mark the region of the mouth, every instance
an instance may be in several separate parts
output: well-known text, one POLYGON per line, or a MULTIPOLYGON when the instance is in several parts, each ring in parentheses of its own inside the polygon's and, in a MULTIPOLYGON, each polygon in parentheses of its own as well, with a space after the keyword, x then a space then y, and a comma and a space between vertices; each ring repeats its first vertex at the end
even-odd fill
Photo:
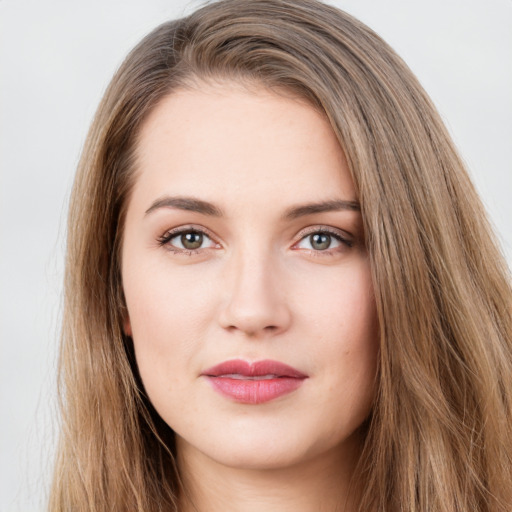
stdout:
POLYGON ((236 402, 247 404, 258 404, 265 403, 292 392, 299 388, 309 376, 292 367, 276 361, 264 360, 251 363, 237 359, 227 361, 206 370, 201 375, 209 381, 215 391, 236 402))

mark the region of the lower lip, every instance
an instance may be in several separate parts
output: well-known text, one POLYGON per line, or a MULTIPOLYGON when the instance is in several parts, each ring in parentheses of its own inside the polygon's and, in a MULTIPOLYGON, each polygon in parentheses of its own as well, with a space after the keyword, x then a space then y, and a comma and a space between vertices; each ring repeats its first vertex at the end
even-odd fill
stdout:
POLYGON ((287 377, 257 380, 250 379, 235 379, 224 377, 219 377, 207 376, 208 379, 215 390, 221 394, 230 398, 239 403, 250 404, 258 404, 265 403, 292 392, 302 385, 304 379, 287 377))

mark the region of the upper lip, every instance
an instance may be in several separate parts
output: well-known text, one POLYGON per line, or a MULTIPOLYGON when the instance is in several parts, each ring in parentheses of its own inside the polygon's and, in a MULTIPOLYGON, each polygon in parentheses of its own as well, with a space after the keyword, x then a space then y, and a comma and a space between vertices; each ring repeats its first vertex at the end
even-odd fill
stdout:
POLYGON ((202 376, 216 377, 238 375, 245 377, 250 377, 267 376, 271 375, 277 378, 281 378, 285 377, 302 379, 307 378, 307 375, 292 367, 278 361, 270 360, 264 360, 256 361, 251 363, 240 359, 233 359, 218 364, 202 372, 202 376))

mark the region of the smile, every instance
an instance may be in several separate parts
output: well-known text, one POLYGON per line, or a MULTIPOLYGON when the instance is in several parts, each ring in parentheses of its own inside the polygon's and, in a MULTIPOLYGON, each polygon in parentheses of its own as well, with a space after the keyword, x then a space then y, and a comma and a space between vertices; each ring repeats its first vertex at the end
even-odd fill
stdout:
POLYGON ((292 392, 299 388, 308 376, 296 369, 277 361, 265 360, 252 363, 241 360, 229 360, 204 371, 201 375, 209 381, 215 391, 239 403, 250 404, 258 404, 265 403, 292 392))

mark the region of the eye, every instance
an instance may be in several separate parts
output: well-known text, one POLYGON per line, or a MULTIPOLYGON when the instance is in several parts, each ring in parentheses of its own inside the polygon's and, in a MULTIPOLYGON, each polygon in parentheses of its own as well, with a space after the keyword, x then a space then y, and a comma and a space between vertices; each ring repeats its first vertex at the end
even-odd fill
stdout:
POLYGON ((352 243, 348 238, 343 236, 339 233, 335 233, 331 231, 323 229, 319 229, 310 232, 301 238, 298 243, 295 244, 294 248, 318 252, 329 252, 341 249, 344 247, 351 247, 352 243))
POLYGON ((203 249, 217 247, 217 244, 204 232, 198 229, 186 228, 184 229, 177 229, 168 232, 158 239, 159 244, 177 252, 191 253, 203 249))
POLYGON ((329 249, 334 244, 335 246, 340 244, 340 242, 334 238, 331 234, 320 232, 309 235, 303 239, 299 245, 304 244, 306 245, 308 249, 312 249, 321 251, 329 249))
POLYGON ((201 247, 206 236, 199 232, 194 232, 189 232, 183 233, 180 235, 178 235, 170 239, 169 243, 183 249, 193 250, 197 249, 201 247))

